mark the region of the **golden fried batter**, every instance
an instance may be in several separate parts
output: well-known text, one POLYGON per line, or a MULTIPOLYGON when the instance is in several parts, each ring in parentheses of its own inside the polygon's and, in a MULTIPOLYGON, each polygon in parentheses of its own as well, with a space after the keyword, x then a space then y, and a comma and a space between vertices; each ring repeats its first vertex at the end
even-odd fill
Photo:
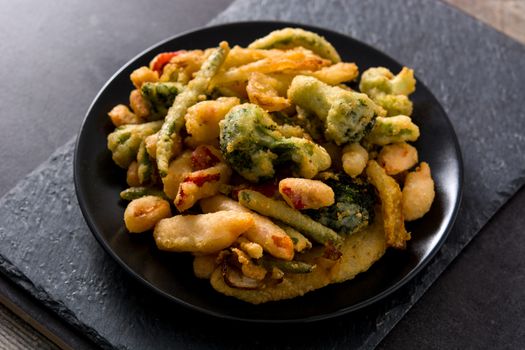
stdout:
POLYGON ((353 279, 358 274, 365 271, 385 253, 386 243, 381 215, 378 214, 373 225, 353 235, 347 236, 341 248, 342 256, 336 263, 332 264, 323 263, 320 250, 314 249, 305 254, 305 261, 318 264, 311 273, 303 274, 287 274, 281 283, 256 290, 248 290, 229 287, 224 281, 220 267, 216 268, 211 277, 210 281, 214 289, 221 293, 255 304, 265 303, 266 302, 293 298, 323 287, 329 284, 342 282, 353 279))

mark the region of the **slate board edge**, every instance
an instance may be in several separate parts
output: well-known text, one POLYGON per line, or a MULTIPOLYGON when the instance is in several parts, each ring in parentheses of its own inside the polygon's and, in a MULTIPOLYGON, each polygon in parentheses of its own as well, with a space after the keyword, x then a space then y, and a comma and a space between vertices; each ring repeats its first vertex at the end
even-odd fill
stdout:
MULTIPOLYGON (((34 298, 42 303, 42 305, 86 336, 98 345, 105 349, 114 349, 115 347, 111 344, 93 328, 80 321, 74 313, 61 302, 52 299, 43 287, 36 285, 10 261, 4 256, 0 254, 0 273, 11 281, 25 290, 34 298)), ((49 158, 38 166, 21 180, 10 190, 5 195, 0 198, 0 207, 4 205, 14 194, 24 190, 25 184, 31 181, 33 177, 48 167, 55 160, 68 153, 78 137, 75 136, 68 141, 53 152, 49 158)))
POLYGON ((23 274, 8 260, 4 257, 0 255, 0 274, 1 274, 26 291, 33 297, 39 301, 44 307, 51 311, 68 324, 79 331, 95 343, 105 349, 114 349, 114 347, 102 336, 95 330, 81 322, 72 311, 67 308, 63 303, 53 300, 43 288, 35 285, 23 274))

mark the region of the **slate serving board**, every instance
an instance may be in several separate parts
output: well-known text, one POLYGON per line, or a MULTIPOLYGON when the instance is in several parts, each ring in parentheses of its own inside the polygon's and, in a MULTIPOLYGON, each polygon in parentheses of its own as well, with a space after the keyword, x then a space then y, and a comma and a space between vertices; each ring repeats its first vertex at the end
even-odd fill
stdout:
POLYGON ((495 212, 525 181, 525 166, 522 155, 525 150, 525 116, 519 102, 524 90, 525 69, 521 62, 525 54, 524 47, 501 34, 439 2, 429 1, 291 1, 285 2, 237 0, 212 23, 254 19, 279 19, 321 26, 341 32, 372 45, 414 69, 422 80, 443 104, 457 132, 463 152, 465 167, 465 182, 463 202, 455 227, 438 255, 413 281, 389 298, 360 312, 321 323, 283 327, 251 325, 214 320, 172 304, 166 305, 162 299, 131 280, 105 253, 92 236, 82 218, 74 193, 72 174, 72 159, 74 140, 59 148, 50 159, 34 171, 0 200, 0 270, 103 347, 133 349, 179 347, 204 348, 243 348, 247 345, 263 348, 297 347, 302 348, 373 348, 384 337, 495 212))

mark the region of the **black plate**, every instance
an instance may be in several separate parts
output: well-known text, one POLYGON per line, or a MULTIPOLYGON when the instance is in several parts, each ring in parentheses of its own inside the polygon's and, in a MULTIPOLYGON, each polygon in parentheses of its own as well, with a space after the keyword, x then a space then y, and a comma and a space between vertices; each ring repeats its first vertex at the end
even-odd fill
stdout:
POLYGON ((125 172, 114 164, 106 147, 106 136, 114 129, 106 114, 115 104, 127 102, 132 86, 128 77, 134 69, 148 64, 152 57, 161 52, 182 49, 202 49, 215 46, 222 40, 226 40, 232 45, 245 45, 273 30, 288 26, 301 27, 321 34, 333 44, 345 61, 356 62, 361 72, 372 66, 384 66, 397 73, 402 66, 387 55, 344 35, 322 29, 292 23, 272 22, 247 22, 229 24, 201 29, 174 37, 152 47, 131 60, 110 79, 98 94, 86 115, 77 141, 74 166, 75 184, 80 207, 91 230, 102 246, 125 270, 152 289, 170 299, 193 309, 221 317, 239 320, 273 322, 313 321, 332 317, 356 310, 382 299, 413 278, 431 259, 443 243, 454 221, 460 202, 462 178, 462 164, 460 150, 453 128, 440 104, 418 78, 417 90, 411 97, 414 103, 413 120, 420 126, 421 136, 416 143, 421 159, 430 163, 436 185, 436 198, 430 211, 424 218, 408 225, 413 237, 406 251, 389 250, 382 259, 352 281, 326 287, 294 299, 255 306, 222 295, 214 291, 208 281, 198 280, 193 275, 190 255, 163 253, 156 249, 152 237, 147 234, 140 236, 127 234, 123 224, 124 203, 119 200, 119 192, 125 188, 125 172))

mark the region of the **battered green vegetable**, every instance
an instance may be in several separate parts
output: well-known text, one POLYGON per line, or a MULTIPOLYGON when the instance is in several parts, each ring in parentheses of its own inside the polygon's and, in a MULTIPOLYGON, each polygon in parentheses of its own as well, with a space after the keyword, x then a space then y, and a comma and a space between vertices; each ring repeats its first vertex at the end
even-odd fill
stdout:
POLYGON ((169 200, 169 199, 163 191, 149 187, 132 187, 125 190, 120 193, 120 197, 125 200, 131 201, 132 200, 146 196, 156 196, 164 199, 169 200))
POLYGON ((400 115, 405 115, 409 116, 412 114, 413 108, 412 102, 409 100, 407 96, 403 95, 382 94, 376 96, 373 100, 387 111, 387 115, 388 117, 400 115))
POLYGON ((299 106, 296 106, 297 115, 294 122, 301 126, 314 140, 320 140, 324 137, 324 133, 325 129, 324 122, 319 118, 312 112, 308 112, 299 106))
POLYGON ((308 215, 320 223, 332 229, 340 234, 350 234, 358 231, 366 227, 373 222, 374 214, 374 206, 376 199, 373 187, 367 183, 354 180, 350 177, 344 174, 338 174, 338 180, 332 179, 327 180, 326 184, 330 186, 333 190, 335 195, 335 203, 328 207, 324 207, 317 210, 309 210, 308 215))
POLYGON ((115 131, 108 135, 108 148, 112 153, 112 157, 117 165, 123 168, 127 168, 132 161, 136 159, 139 148, 141 144, 146 137, 155 133, 161 128, 163 121, 156 121, 142 124, 130 124, 121 126, 115 129, 115 131))
POLYGON ((404 67, 399 74, 394 76, 391 71, 383 67, 374 67, 363 72, 359 87, 362 92, 367 94, 377 103, 387 110, 388 116, 405 115, 410 116, 413 109, 412 103, 407 96, 414 92, 416 83, 412 70, 404 67))
POLYGON ((238 195, 240 204, 261 214, 281 221, 295 228, 315 241, 322 244, 328 244, 332 243, 336 247, 341 245, 343 241, 342 237, 338 235, 335 231, 313 220, 299 211, 288 206, 285 202, 271 199, 256 191, 248 190, 241 190, 238 195))
POLYGON ((311 248, 312 246, 311 242, 303 235, 300 232, 289 226, 279 222, 277 223, 276 223, 292 240, 294 246, 294 250, 298 252, 302 252, 303 251, 311 248))
POLYGON ((185 123, 184 116, 188 108, 198 102, 199 96, 205 94, 210 81, 220 68, 229 52, 229 48, 226 42, 222 42, 218 48, 210 55, 202 65, 195 78, 190 81, 187 86, 181 93, 177 95, 173 104, 169 109, 159 134, 157 145, 156 158, 160 176, 165 177, 168 172, 169 163, 173 155, 173 145, 176 139, 180 137, 179 133, 185 123))
POLYGON ((293 80, 288 91, 288 98, 295 104, 303 109, 308 113, 314 114, 324 122, 324 134, 327 140, 333 141, 339 145, 350 142, 358 142, 369 132, 376 116, 380 116, 384 115, 384 110, 375 103, 365 94, 350 91, 328 85, 313 77, 303 76, 296 76, 293 80))
POLYGON ((183 84, 172 82, 146 82, 141 87, 141 92, 142 96, 149 104, 150 114, 148 118, 151 120, 156 120, 163 119, 172 105, 176 97, 183 89, 183 84))
POLYGON ((330 157, 324 148, 304 138, 292 137, 284 137, 279 130, 279 125, 275 123, 267 112, 257 105, 248 103, 232 108, 220 123, 220 145, 222 153, 228 162, 240 175, 249 180, 255 182, 273 177, 275 173, 274 166, 280 165, 291 164, 295 173, 300 177, 311 178, 319 172, 328 168, 331 163, 330 157))
POLYGON ((253 49, 289 49, 300 46, 310 50, 322 57, 330 60, 334 63, 341 62, 341 58, 333 46, 323 37, 315 33, 298 28, 286 28, 284 29, 274 31, 262 38, 256 40, 249 45, 248 48, 253 49))
POLYGON ((261 260, 262 265, 267 268, 272 268, 274 267, 279 269, 284 272, 291 273, 308 273, 312 271, 315 267, 315 265, 304 262, 296 261, 288 261, 275 259, 270 257, 264 256, 261 260))
POLYGON ((375 124, 370 133, 366 138, 368 142, 379 145, 386 145, 392 143, 408 141, 414 141, 418 139, 420 134, 418 126, 412 122, 410 117, 402 115, 386 118, 378 117, 375 124))
POLYGON ((138 172, 138 176, 140 184, 144 184, 153 182, 154 178, 154 165, 147 152, 145 146, 145 142, 143 141, 140 146, 137 154, 138 172))

